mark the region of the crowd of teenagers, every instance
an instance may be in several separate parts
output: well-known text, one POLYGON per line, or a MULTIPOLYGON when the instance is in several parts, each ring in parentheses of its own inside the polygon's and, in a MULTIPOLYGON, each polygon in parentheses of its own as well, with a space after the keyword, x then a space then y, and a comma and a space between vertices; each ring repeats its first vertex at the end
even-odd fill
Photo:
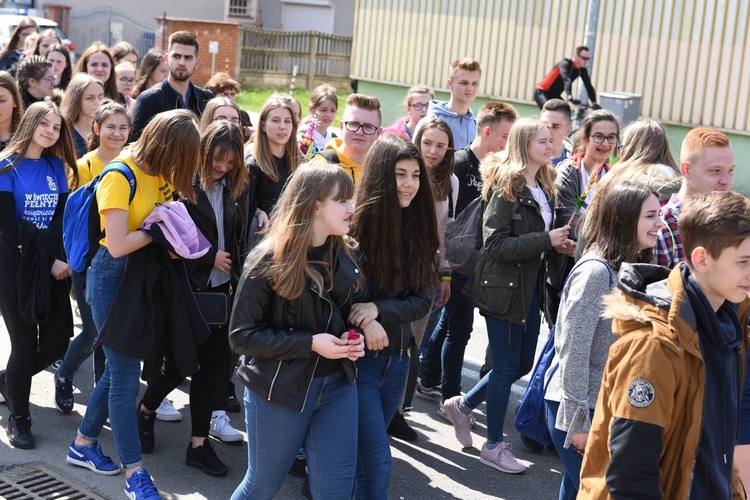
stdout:
POLYGON ((0 162, 0 310, 12 343, 7 365, 0 373, 0 395, 9 408, 4 424, 12 447, 35 448, 29 399, 33 376, 54 365, 55 406, 66 415, 75 408, 73 380, 84 361, 93 358, 93 388, 65 461, 103 475, 125 474, 125 494, 132 499, 160 498, 141 456, 157 450, 156 420, 181 420, 168 395, 189 377, 191 431, 184 462, 216 477, 229 472, 208 436, 227 442, 247 440, 248 468, 232 499, 272 498, 289 474, 305 476, 303 494, 319 499, 387 499, 391 469, 390 437, 414 441, 420 437, 407 420, 414 396, 434 402, 462 447, 473 447, 474 410, 485 401, 487 424, 478 462, 512 475, 528 470, 507 441, 506 414, 515 410, 510 388, 533 368, 542 321, 553 328, 556 364, 548 375, 543 417, 564 469, 559 498, 731 498, 750 481, 750 383, 745 383, 750 302, 750 202, 731 190, 736 162, 726 134, 711 128, 697 127, 686 135, 677 161, 671 153, 663 125, 645 118, 620 129, 618 118, 607 110, 592 110, 572 137, 570 103, 545 94, 540 118, 521 118, 509 103, 489 102, 472 112, 482 76, 480 63, 464 57, 449 64, 449 101, 435 100, 432 88, 417 84, 407 91, 404 117, 384 128, 377 97, 349 94, 339 124, 337 90, 327 84, 314 88, 303 120, 301 103, 288 94, 274 94, 264 103, 256 126, 234 100, 241 87, 228 74, 218 73, 202 89, 190 81, 199 60, 199 45, 193 32, 172 32, 166 54, 152 50, 141 58, 130 44, 91 44, 74 67, 55 32, 38 33, 32 20, 20 22, 0 60, 0 162), (69 258, 68 204, 87 189, 92 193, 92 244, 81 265, 69 258), (477 309, 485 319, 489 346, 478 384, 462 389, 464 355, 477 309), (458 229, 473 234, 468 266, 448 238, 458 229), (227 412, 242 412, 234 383, 244 385, 245 436, 231 425, 227 412), (108 421, 119 465, 97 443, 108 421), (74 314, 81 318, 81 332, 74 339, 74 314))

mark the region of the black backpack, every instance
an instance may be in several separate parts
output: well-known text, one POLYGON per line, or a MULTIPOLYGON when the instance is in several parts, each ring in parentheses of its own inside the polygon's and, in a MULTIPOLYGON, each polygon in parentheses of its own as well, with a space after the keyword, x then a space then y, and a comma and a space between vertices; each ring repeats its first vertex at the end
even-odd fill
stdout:
POLYGON ((474 274, 475 268, 483 253, 482 228, 482 216, 485 205, 480 195, 470 203, 453 221, 449 221, 446 225, 444 240, 446 255, 453 271, 469 276, 474 274))

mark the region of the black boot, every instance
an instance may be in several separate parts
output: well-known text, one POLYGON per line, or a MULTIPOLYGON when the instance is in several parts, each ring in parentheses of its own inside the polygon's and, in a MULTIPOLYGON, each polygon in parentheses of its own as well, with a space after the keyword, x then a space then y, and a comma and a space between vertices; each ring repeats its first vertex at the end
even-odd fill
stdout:
POLYGON ((403 413, 397 411, 391 421, 387 431, 389 435, 395 438, 406 441, 415 441, 419 438, 417 432, 409 426, 404 417, 403 413))
POLYGON ((138 404, 137 411, 137 421, 142 453, 147 454, 151 453, 153 451, 155 443, 154 430, 154 426, 156 418, 156 413, 147 414, 141 410, 142 402, 138 404))
POLYGON ((31 420, 29 416, 14 416, 9 418, 7 426, 7 435, 12 446, 21 449, 31 449, 35 447, 35 442, 30 430, 31 426, 31 420))

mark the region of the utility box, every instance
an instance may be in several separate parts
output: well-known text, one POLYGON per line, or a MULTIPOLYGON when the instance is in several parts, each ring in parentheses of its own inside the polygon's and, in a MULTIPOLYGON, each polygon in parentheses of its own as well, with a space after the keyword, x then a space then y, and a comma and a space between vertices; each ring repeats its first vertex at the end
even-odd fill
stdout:
POLYGON ((604 92, 599 94, 598 102, 602 108, 606 109, 614 113, 620 120, 623 126, 639 119, 641 105, 642 95, 623 92, 604 92))

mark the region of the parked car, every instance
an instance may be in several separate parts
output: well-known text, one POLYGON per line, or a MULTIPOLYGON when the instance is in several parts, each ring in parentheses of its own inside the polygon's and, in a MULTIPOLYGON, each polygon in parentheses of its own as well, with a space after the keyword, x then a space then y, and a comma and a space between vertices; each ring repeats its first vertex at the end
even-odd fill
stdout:
POLYGON ((64 46, 69 50, 72 64, 76 63, 75 46, 73 43, 55 21, 48 19, 39 17, 10 14, 0 14, 0 50, 8 42, 13 32, 20 21, 26 17, 31 17, 37 24, 40 32, 49 29, 55 30, 61 38, 64 46))

